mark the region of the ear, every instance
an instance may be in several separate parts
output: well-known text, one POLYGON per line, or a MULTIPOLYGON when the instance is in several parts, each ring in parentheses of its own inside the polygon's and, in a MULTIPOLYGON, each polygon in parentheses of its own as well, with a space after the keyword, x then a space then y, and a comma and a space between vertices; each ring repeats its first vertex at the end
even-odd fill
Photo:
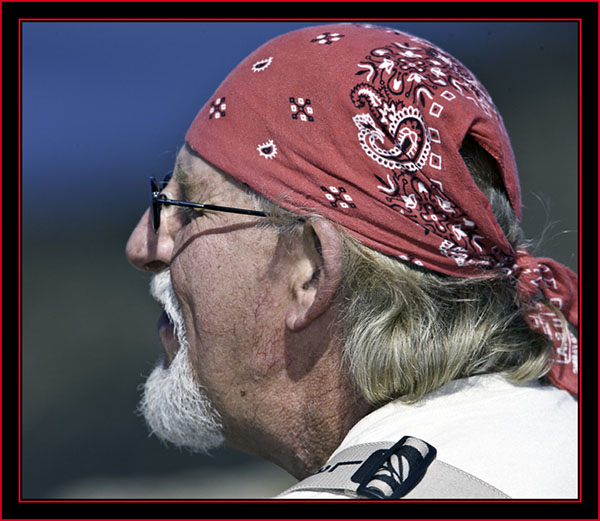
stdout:
POLYGON ((294 263, 294 271, 292 283, 292 298, 286 314, 286 325, 290 331, 298 331, 308 326, 329 308, 333 297, 339 286, 342 270, 342 243, 339 233, 333 224, 325 219, 317 217, 308 219, 304 227, 301 250, 298 257, 294 263))

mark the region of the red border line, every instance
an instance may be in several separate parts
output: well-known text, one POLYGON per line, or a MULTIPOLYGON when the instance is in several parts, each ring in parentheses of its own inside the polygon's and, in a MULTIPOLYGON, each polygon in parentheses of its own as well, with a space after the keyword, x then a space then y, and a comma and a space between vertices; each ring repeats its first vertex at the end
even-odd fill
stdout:
MULTIPOLYGON (((18 283, 20 289, 22 280, 21 261, 21 210, 22 185, 21 181, 22 157, 22 98, 21 94, 22 84, 21 70, 22 66, 22 22, 215 22, 313 22, 315 18, 276 18, 272 19, 256 18, 65 18, 18 18, 18 171, 19 175, 18 190, 18 283)), ((582 39, 581 30, 582 18, 324 18, 319 21, 406 22, 424 21, 431 22, 579 22, 578 41, 578 77, 579 81, 578 118, 578 148, 579 154, 578 161, 579 183, 581 183, 581 129, 582 39)), ((18 502, 28 504, 53 504, 58 503, 77 504, 166 503, 170 504, 183 503, 304 503, 338 503, 347 500, 328 500, 324 501, 260 499, 191 499, 187 500, 179 499, 75 499, 71 500, 35 499, 22 499, 22 469, 18 464, 18 502)), ((22 339, 19 333, 18 350, 18 401, 18 445, 19 463, 21 462, 22 436, 21 386, 22 382, 22 339)), ((557 503, 564 504, 581 503, 581 461, 582 455, 579 449, 579 499, 536 500, 514 499, 509 503, 557 503)), ((499 503, 506 504, 507 500, 461 500, 460 503, 499 503)), ((20 291, 18 297, 18 323, 20 326, 22 317, 20 291)), ((579 190, 579 234, 581 238, 581 190, 579 190)), ((535 3, 565 3, 561 0, 530 0, 535 3)), ((447 503, 447 500, 419 500, 418 503, 447 503)), ((581 394, 580 392, 579 411, 579 431, 581 435, 581 394)), ((579 246, 579 271, 581 274, 581 240, 579 246)), ((161 0, 133 0, 133 2, 161 2, 161 0)), ((370 500, 353 500, 353 503, 370 503, 370 500)), ((583 3, 597 4, 597 0, 582 0, 583 3)), ((12 3, 20 0, 0 0, 0 3, 12 3)), ((41 2, 54 3, 53 0, 37 0, 41 2)), ((308 0, 309 3, 318 3, 322 0, 308 0)), ((600 159, 600 138, 599 136, 598 156, 600 159)), ((220 3, 228 3, 227 0, 215 0, 220 3)), ((579 304, 581 304, 581 288, 580 286, 579 304)), ((113 0, 96 0, 100 2, 108 2, 113 0)), ((395 2, 398 0, 382 0, 386 2, 395 2)), ((196 0, 181 0, 185 2, 193 2, 196 0)), ((364 0, 349 0, 353 2, 361 2, 364 0)), ((600 333, 600 310, 598 324, 600 333)), ((65 0, 74 3, 80 0, 65 0)), ((279 0, 265 0, 273 3, 279 0)), ((281 0, 286 3, 295 0, 281 0)), ((467 2, 475 2, 479 0, 467 0, 467 2)), ((240 0, 249 3, 253 0, 240 0)), ((440 0, 447 3, 453 0, 440 0)), ((597 219, 600 225, 600 212, 597 219)), ((339 3, 344 0, 332 0, 339 3)), ((0 278, 0 290, 3 285, 0 278)), ((0 329, 3 324, 0 317, 0 329)), ((104 521, 98 518, 93 521, 104 521)), ((506 521, 500 518, 495 521, 506 521)), ((229 521, 227 518, 219 521, 229 521)), ((420 521, 433 521, 425 519, 420 521)), ((600 243, 598 249, 600 254, 600 243)))
MULTIPOLYGON (((266 22, 314 22, 314 19, 288 18, 178 18, 18 18, 19 22, 80 22, 84 21, 103 22, 266 22)), ((487 22, 582 22, 582 18, 388 18, 384 19, 376 18, 323 18, 318 21, 327 22, 348 22, 352 21, 373 22, 487 22)))

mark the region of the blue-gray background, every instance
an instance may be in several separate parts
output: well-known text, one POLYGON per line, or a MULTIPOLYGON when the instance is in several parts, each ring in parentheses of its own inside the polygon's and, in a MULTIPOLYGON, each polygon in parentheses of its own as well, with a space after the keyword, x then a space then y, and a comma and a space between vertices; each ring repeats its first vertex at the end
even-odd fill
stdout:
MULTIPOLYGON (((23 22, 22 31, 22 465, 23 494, 24 498, 126 497, 268 497, 293 481, 283 470, 223 448, 210 458, 167 448, 148 435, 142 420, 134 414, 139 394, 137 388, 161 351, 155 326, 160 310, 147 294, 148 277, 131 269, 123 255, 127 237, 147 205, 148 175, 160 176, 171 167, 188 125, 227 73, 252 50, 275 35, 313 23, 253 22, 23 22)), ((576 23, 384 22, 388 26, 404 30, 433 41, 462 61, 486 85, 503 116, 514 146, 523 188, 525 230, 529 238, 539 238, 552 222, 538 253, 553 256, 576 270, 578 245, 578 28, 576 23)))

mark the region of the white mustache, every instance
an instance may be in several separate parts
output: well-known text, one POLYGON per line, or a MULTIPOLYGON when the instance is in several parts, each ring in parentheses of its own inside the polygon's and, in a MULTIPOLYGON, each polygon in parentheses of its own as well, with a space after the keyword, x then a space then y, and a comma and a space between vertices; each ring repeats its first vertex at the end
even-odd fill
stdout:
POLYGON ((186 329, 180 305, 174 290, 171 279, 169 269, 166 269, 153 276, 150 285, 150 292, 152 296, 163 308, 171 323, 173 324, 175 332, 179 342, 182 347, 187 345, 186 334, 186 329))

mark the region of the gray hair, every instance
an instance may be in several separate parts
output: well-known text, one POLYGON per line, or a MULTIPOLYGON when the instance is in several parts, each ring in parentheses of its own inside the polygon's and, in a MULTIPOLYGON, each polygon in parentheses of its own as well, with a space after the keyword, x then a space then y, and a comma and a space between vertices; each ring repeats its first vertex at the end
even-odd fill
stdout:
MULTIPOLYGON (((460 278, 437 273, 382 254, 367 247, 340 228, 343 246, 343 275, 337 297, 340 304, 339 323, 344 360, 358 390, 365 399, 377 406, 397 398, 409 403, 418 401, 426 394, 456 379, 487 373, 500 373, 512 382, 524 382, 541 378, 550 370, 552 345, 545 336, 531 329, 523 319, 523 309, 517 298, 516 284, 513 280, 483 273, 480 277, 460 278)), ((520 226, 511 208, 494 160, 472 139, 467 137, 460 152, 475 181, 490 201, 491 207, 506 236, 515 247, 525 247, 520 226)), ((298 230, 298 216, 285 210, 255 194, 258 206, 272 217, 267 221, 285 235, 298 230)))

